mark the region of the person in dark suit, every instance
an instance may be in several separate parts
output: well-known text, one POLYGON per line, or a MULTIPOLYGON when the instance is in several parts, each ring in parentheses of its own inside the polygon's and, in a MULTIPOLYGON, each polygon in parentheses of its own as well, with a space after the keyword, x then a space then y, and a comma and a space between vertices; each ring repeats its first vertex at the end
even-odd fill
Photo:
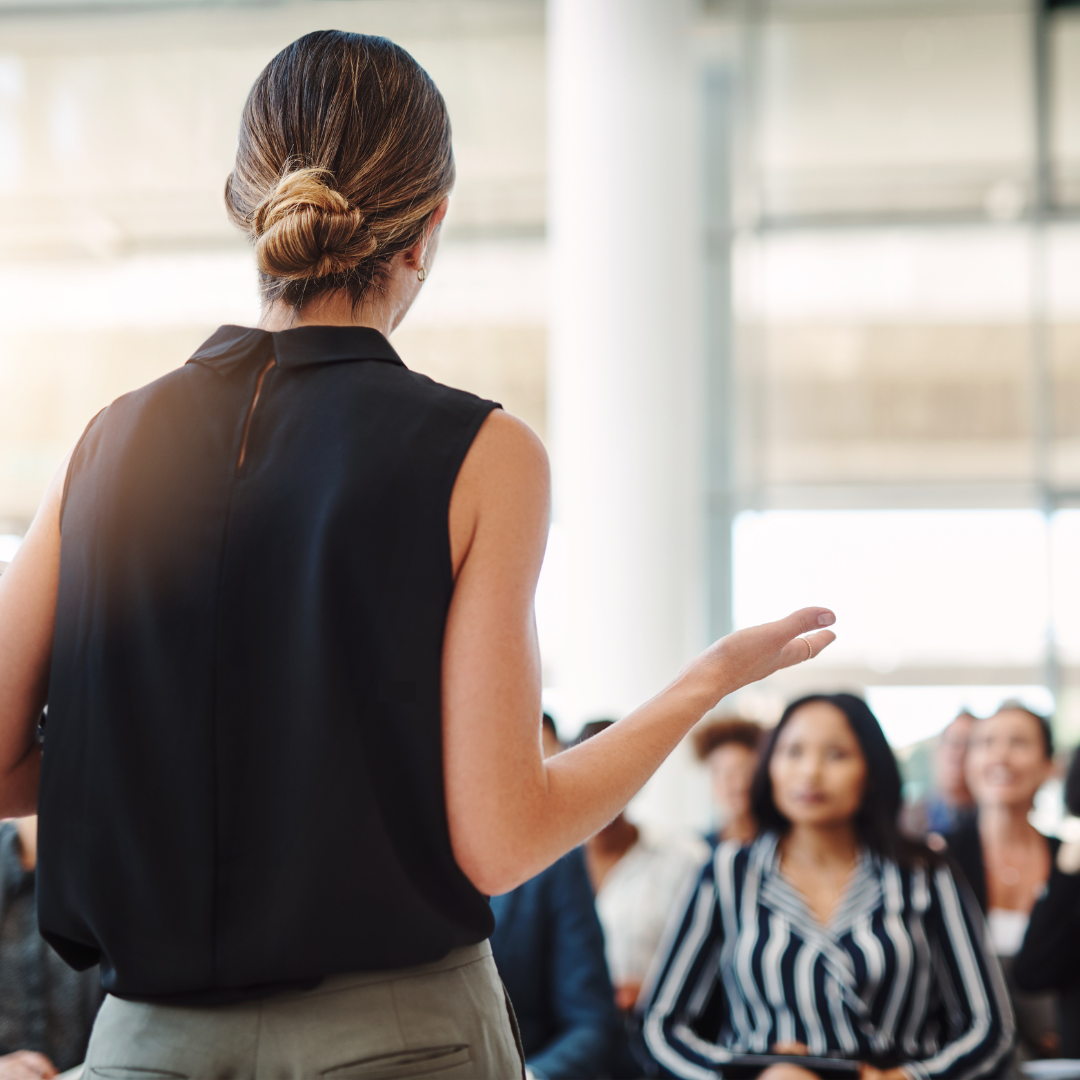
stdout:
POLYGON ((72 970, 46 943, 38 931, 35 903, 35 878, 37 855, 37 819, 33 816, 0 822, 0 1080, 44 1080, 83 1062, 94 1019, 103 997, 97 967, 80 973, 72 970))
MULTIPOLYGON (((1059 1026, 1061 1038, 1060 1055, 1067 1058, 1080 1059, 1080 933, 1076 932, 1080 924, 1080 841, 1073 840, 1057 847, 1046 890, 1033 908, 1025 940, 1013 964, 1013 977, 1018 986, 1029 992, 1055 990, 1059 992, 1059 1026)), ((1070 814, 1080 817, 1080 751, 1074 753, 1065 784, 1065 804, 1070 814)))
POLYGON ((605 960, 603 938, 582 853, 577 848, 537 876, 511 892, 490 899, 497 926, 490 940, 495 962, 517 1014, 528 1071, 538 1080, 603 1076, 608 1073, 617 1018, 612 988, 605 960))

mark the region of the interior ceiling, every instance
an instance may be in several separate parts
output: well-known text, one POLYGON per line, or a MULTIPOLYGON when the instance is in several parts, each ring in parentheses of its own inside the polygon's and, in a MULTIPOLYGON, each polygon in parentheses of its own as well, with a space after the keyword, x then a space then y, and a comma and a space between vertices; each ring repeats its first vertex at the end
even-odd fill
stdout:
POLYGON ((787 20, 808 20, 844 18, 895 17, 929 15, 935 16, 1027 11, 1030 6, 1029 0, 705 0, 703 7, 707 13, 720 16, 741 17, 755 16, 759 19, 780 18, 787 20))

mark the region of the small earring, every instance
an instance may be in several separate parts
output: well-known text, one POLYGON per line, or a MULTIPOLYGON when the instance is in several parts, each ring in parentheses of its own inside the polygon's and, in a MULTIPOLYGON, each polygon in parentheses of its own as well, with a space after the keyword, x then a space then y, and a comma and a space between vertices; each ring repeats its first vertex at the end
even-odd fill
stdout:
POLYGON ((427 273, 425 268, 421 266, 417 271, 417 276, 418 280, 422 283, 426 280, 427 273))

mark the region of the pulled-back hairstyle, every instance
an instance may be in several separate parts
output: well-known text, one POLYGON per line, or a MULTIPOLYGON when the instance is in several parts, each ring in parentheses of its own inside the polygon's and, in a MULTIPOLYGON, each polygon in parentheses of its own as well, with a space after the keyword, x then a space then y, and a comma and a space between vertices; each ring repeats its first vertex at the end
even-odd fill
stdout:
MULTIPOLYGON (((1007 711, 1015 711, 1027 715, 1037 726, 1044 751, 1044 755, 1048 760, 1053 758, 1055 750, 1053 731, 1049 717, 1036 712, 1018 699, 1012 698, 1002 701, 993 715, 994 716, 1007 711)), ((976 717, 976 722, 981 718, 976 717)))
POLYGON ((785 835, 792 825, 781 812, 774 801, 769 766, 780 735, 791 717, 803 706, 817 702, 827 703, 842 712, 858 742, 866 765, 866 782, 861 805, 855 817, 854 825, 860 841, 874 853, 906 865, 916 862, 937 863, 940 859, 925 846, 901 836, 898 820, 902 799, 902 780, 894 755, 875 716, 863 699, 848 693, 809 695, 791 702, 769 735, 751 784, 750 797, 752 810, 761 830, 785 835))
POLYGON ((230 219, 247 232, 255 248, 264 301, 283 300, 295 308, 320 293, 345 290, 355 306, 376 287, 390 258, 416 244, 434 211, 453 186, 455 174, 449 118, 443 98, 429 76, 406 51, 385 38, 335 31, 320 31, 303 36, 274 57, 255 81, 242 114, 235 165, 226 183, 225 198, 230 219))

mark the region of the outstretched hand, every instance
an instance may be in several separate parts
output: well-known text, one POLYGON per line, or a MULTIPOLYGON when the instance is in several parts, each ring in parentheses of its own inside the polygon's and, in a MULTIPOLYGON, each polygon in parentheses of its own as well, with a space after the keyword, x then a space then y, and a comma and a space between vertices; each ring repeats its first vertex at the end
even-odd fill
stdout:
POLYGON ((778 670, 803 662, 816 656, 836 638, 833 632, 822 628, 832 625, 836 621, 833 612, 826 608, 810 607, 795 612, 784 619, 736 631, 720 639, 693 660, 683 674, 690 679, 701 680, 714 704, 723 697, 746 685, 763 679, 778 670))

